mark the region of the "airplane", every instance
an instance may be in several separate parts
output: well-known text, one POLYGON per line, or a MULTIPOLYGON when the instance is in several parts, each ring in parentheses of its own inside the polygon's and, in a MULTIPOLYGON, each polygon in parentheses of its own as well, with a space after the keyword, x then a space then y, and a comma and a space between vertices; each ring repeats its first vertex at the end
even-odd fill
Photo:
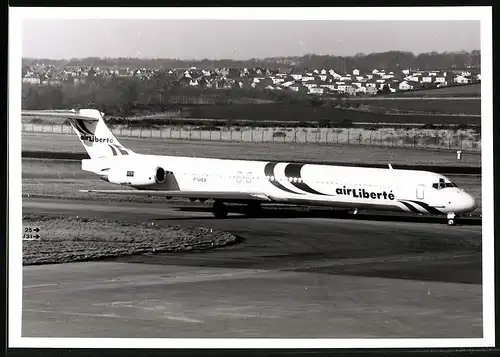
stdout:
POLYGON ((100 111, 95 109, 41 111, 31 110, 22 111, 22 116, 57 118, 70 123, 91 159, 82 159, 82 170, 94 173, 107 182, 127 187, 129 189, 97 190, 79 190, 85 193, 152 196, 186 198, 195 201, 213 200, 212 213, 215 218, 225 218, 228 214, 228 204, 240 203, 245 205, 245 214, 250 217, 259 217, 263 204, 318 206, 344 209, 356 215, 362 209, 407 212, 429 215, 446 215, 449 225, 455 225, 455 218, 462 214, 474 211, 477 207, 474 198, 443 175, 427 171, 394 169, 390 163, 388 169, 281 162, 150 155, 137 153, 121 145, 107 126, 100 111))

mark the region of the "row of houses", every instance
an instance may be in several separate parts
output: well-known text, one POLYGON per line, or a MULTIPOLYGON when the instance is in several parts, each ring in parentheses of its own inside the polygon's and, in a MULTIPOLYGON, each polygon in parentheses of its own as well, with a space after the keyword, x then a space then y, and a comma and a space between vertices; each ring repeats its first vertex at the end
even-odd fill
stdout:
POLYGON ((135 77, 145 80, 154 80, 164 83, 171 83, 179 86, 222 89, 241 88, 251 88, 267 90, 288 90, 318 95, 331 94, 364 95, 375 95, 381 91, 392 92, 411 90, 429 87, 440 87, 455 84, 464 84, 480 82, 481 74, 468 71, 445 70, 425 71, 407 69, 395 72, 375 69, 363 72, 355 68, 349 73, 340 73, 333 69, 292 70, 283 70, 259 68, 243 68, 199 69, 195 67, 184 69, 115 68, 69 67, 59 70, 49 66, 34 68, 26 68, 22 82, 45 85, 56 85, 62 83, 70 83, 77 84, 86 82, 90 80, 118 77, 135 77))

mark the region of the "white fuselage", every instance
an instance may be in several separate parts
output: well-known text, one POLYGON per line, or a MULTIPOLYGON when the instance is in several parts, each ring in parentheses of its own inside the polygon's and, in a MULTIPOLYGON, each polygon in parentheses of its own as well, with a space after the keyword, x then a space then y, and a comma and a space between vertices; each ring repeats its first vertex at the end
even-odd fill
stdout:
POLYGON ((98 173, 104 168, 110 168, 117 172, 134 171, 136 178, 142 175, 147 181, 159 166, 170 173, 172 179, 166 184, 149 183, 145 184, 124 180, 111 182, 146 190, 172 190, 210 192, 244 192, 266 194, 274 203, 293 204, 318 205, 359 209, 374 209, 433 214, 462 213, 476 209, 475 200, 468 194, 454 185, 443 175, 424 171, 371 168, 276 162, 147 155, 137 154, 92 160, 95 167, 83 169, 98 173), (440 179, 444 187, 436 187, 440 179))

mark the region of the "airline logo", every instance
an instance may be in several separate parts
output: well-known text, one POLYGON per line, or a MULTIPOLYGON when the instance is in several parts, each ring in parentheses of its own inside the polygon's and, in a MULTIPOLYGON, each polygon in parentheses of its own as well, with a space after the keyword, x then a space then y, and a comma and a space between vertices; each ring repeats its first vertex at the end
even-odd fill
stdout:
POLYGON ((391 192, 387 193, 386 191, 380 192, 371 192, 364 189, 350 189, 343 185, 343 188, 336 188, 336 195, 344 195, 351 196, 357 198, 362 198, 369 199, 367 198, 376 199, 395 200, 395 195, 391 192))
POLYGON ((81 140, 86 141, 97 143, 113 143, 113 139, 111 138, 102 138, 92 135, 81 135, 80 138, 81 140))

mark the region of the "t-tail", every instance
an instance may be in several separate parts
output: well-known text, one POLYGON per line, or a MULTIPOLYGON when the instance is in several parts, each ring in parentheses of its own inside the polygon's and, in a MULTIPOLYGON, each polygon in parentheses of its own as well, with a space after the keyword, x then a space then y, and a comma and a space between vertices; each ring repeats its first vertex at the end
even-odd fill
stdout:
POLYGON ((68 121, 84 147, 91 159, 105 158, 117 156, 132 155, 136 154, 132 150, 125 148, 116 138, 105 123, 101 112, 95 109, 82 109, 78 110, 72 110, 22 111, 22 116, 57 118, 68 121))

